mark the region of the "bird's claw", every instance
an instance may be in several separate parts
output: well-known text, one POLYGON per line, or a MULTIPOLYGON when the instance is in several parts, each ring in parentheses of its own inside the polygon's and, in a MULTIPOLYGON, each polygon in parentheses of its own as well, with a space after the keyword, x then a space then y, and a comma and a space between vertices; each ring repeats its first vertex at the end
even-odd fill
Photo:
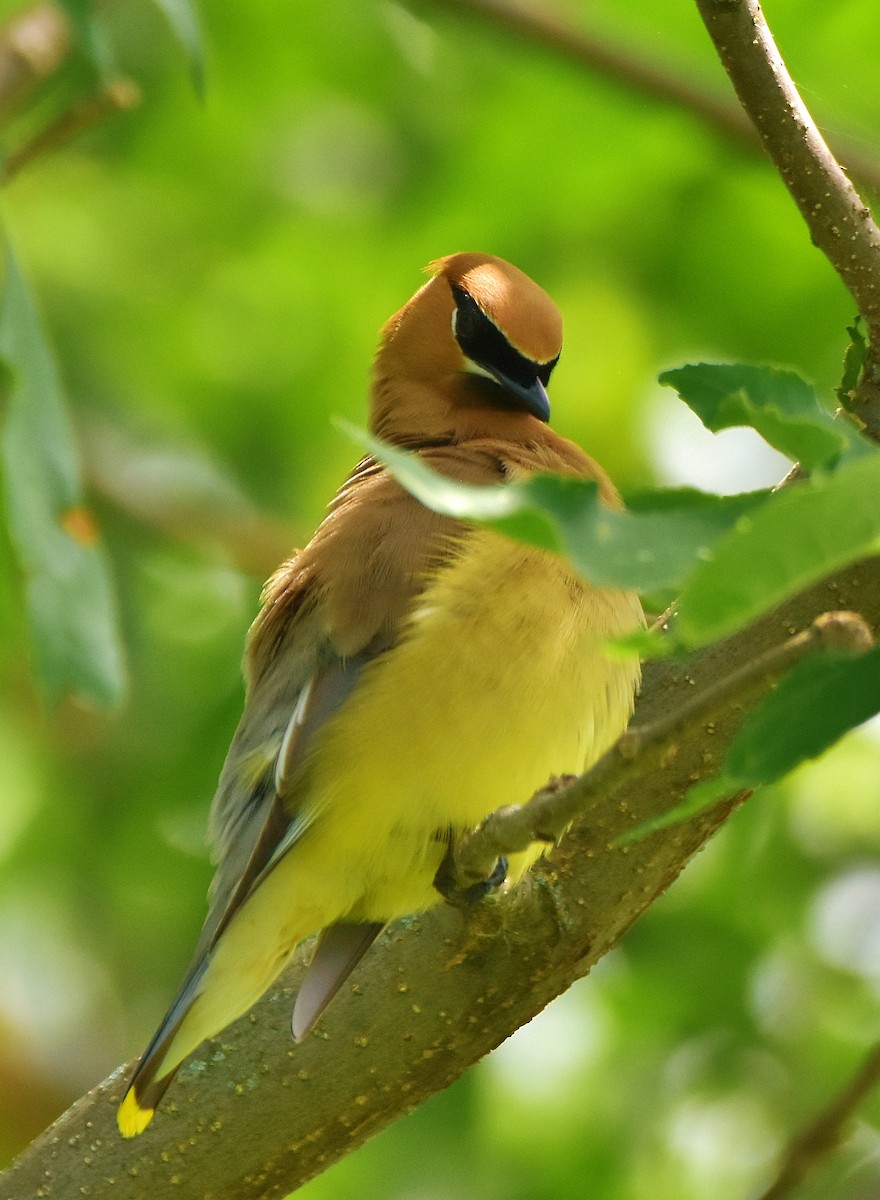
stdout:
POLYGON ((457 907, 467 908, 481 901, 486 895, 500 887, 506 879, 508 868, 508 859, 503 856, 499 857, 489 876, 471 885, 462 887, 455 881, 452 848, 450 847, 435 876, 434 886, 447 902, 457 907))

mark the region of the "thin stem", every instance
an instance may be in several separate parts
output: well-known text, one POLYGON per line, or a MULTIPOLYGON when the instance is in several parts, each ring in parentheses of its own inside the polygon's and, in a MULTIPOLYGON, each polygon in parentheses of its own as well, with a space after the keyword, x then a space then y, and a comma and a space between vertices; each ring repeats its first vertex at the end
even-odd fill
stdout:
POLYGON ((838 1146, 845 1134, 845 1128, 861 1104, 880 1082, 880 1043, 868 1053, 854 1075, 839 1093, 809 1124, 792 1139, 777 1177, 768 1189, 761 1194, 758 1200, 780 1200, 793 1194, 795 1188, 838 1146))
POLYGON ((60 149, 83 132, 117 113, 134 107, 140 100, 140 90, 134 82, 126 79, 119 79, 107 85, 91 96, 76 102, 17 150, 10 154, 3 165, 2 182, 8 183, 25 167, 37 159, 60 149))
POLYGON ((295 541, 289 526, 248 499, 232 480, 198 450, 162 444, 144 444, 108 421, 81 422, 78 429, 87 484, 91 492, 133 520, 165 536, 186 541, 219 545, 239 569, 263 581, 290 553, 295 541))

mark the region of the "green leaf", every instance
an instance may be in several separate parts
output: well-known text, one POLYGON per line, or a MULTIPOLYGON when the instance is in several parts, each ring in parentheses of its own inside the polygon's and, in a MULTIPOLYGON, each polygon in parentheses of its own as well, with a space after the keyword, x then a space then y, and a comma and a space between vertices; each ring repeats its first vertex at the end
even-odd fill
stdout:
POLYGON ((547 515, 557 531, 561 549, 584 577, 599 585, 632 587, 640 591, 679 586, 696 564, 710 554, 714 543, 743 516, 767 500, 764 492, 721 497, 685 488, 643 493, 630 497, 628 511, 612 511, 601 504, 595 483, 544 474, 514 485, 523 497, 523 503, 547 515))
MULTIPOLYGON (((58 0, 68 18, 76 39, 101 79, 108 80, 118 73, 114 53, 106 26, 96 15, 96 6, 92 0, 58 0)), ((177 41, 183 49, 194 88, 200 98, 204 98, 204 53, 198 14, 191 0, 152 0, 166 19, 177 41)))
POLYGON ((60 6, 67 16, 75 36, 89 61, 99 76, 106 81, 116 72, 115 60, 107 31, 103 23, 96 18, 92 0, 59 0, 60 6))
POLYGON ((776 688, 744 722, 728 749, 723 770, 743 787, 777 780, 808 759, 816 758, 848 731, 880 712, 880 646, 859 655, 830 651, 812 654, 786 674, 776 688))
POLYGON ((190 0, 153 0, 157 7, 162 11, 185 54, 194 89, 200 98, 204 97, 205 87, 203 42, 197 10, 190 0))
POLYGON ((508 485, 481 487, 460 483, 436 472, 426 465, 416 453, 398 448, 373 436, 364 430, 343 419, 336 419, 335 423, 344 433, 388 468, 399 482, 429 509, 451 516, 481 521, 490 521, 514 515, 523 508, 516 489, 508 485))
POLYGON ((861 330, 862 317, 857 315, 852 326, 845 327, 850 339, 844 354, 842 379, 840 385, 836 390, 836 395, 841 406, 848 411, 853 411, 853 395, 859 383, 867 359, 868 347, 866 339, 861 330))
POLYGON ((124 690, 125 676, 114 598, 107 563, 98 545, 94 520, 84 506, 77 455, 56 367, 26 285, 8 243, 5 254, 5 282, 0 313, 0 355, 7 373, 6 417, 2 437, 2 455, 10 534, 25 580, 26 599, 38 675, 49 703, 55 704, 70 691, 106 708, 119 702, 124 690))
POLYGON ((809 470, 834 464, 847 450, 860 448, 861 440, 856 430, 831 416, 820 406, 813 387, 796 372, 773 367, 738 364, 688 364, 660 374, 660 384, 672 387, 713 433, 732 426, 752 426, 774 447, 809 470))
POLYGON ((842 465, 834 475, 821 475, 774 494, 764 506, 740 518, 736 525, 715 544, 711 557, 695 566, 680 595, 674 635, 692 648, 728 635, 803 588, 851 562, 880 550, 880 452, 842 465))
POLYGON ((389 468, 402 485, 433 511, 487 525, 512 538, 564 553, 583 576, 598 585, 634 588, 640 591, 677 586, 698 561, 708 556, 714 543, 743 517, 767 499, 764 492, 722 497, 687 489, 642 493, 632 498, 631 511, 612 511, 600 502, 596 482, 568 477, 542 475, 495 486, 480 487, 462 484, 431 470, 416 454, 388 445, 340 421, 341 427, 389 468))

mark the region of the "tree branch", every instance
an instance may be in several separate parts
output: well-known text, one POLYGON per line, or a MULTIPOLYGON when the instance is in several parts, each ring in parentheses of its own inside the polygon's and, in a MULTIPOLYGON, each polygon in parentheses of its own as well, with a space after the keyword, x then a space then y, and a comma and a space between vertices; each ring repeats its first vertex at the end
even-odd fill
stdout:
POLYGON ((855 409, 874 437, 880 436, 880 232, 869 210, 822 137, 791 79, 756 0, 696 0, 697 6, 742 105, 757 129, 765 148, 803 216, 814 243, 822 250, 854 299, 867 324, 870 344, 868 364, 855 400, 855 409))
POLYGON ((772 1185, 760 1195, 759 1200, 780 1200, 792 1194, 794 1190, 819 1163, 837 1148, 844 1136, 847 1123, 852 1119, 859 1106, 880 1083, 880 1045, 876 1045, 865 1058, 856 1073, 820 1114, 815 1118, 791 1141, 780 1171, 772 1185))
POLYGON ((80 425, 79 432, 87 487, 128 517, 166 536, 205 545, 219 545, 239 569, 263 580, 290 554, 294 541, 290 530, 282 521, 259 508, 202 450, 162 444, 144 444, 115 424, 89 419, 80 425))

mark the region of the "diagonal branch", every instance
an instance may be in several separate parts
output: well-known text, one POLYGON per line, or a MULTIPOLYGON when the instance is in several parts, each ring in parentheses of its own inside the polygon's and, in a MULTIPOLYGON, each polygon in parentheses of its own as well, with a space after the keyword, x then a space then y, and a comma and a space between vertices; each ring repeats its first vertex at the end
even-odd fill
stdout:
POLYGON ((78 431, 87 486, 97 497, 127 517, 164 536, 197 544, 219 546, 236 567, 262 581, 290 554, 294 539, 291 531, 279 518, 261 509, 199 448, 137 439, 119 425, 93 419, 81 421, 78 431))
POLYGON ((623 49, 598 34, 575 28, 547 11, 499 0, 430 0, 430 7, 476 18, 497 29, 526 41, 532 46, 549 51, 577 66, 602 75, 644 96, 691 112, 722 137, 748 153, 758 149, 753 129, 740 108, 723 97, 691 83, 682 71, 669 70, 627 49, 623 49))
POLYGON ((875 1045, 865 1058, 854 1075, 819 1115, 812 1120, 791 1142, 778 1175, 770 1187, 760 1195, 759 1200, 780 1200, 791 1195, 808 1174, 829 1154, 838 1147, 844 1136, 847 1123, 853 1118, 858 1108, 880 1083, 880 1045, 875 1045))
POLYGON ((92 95, 79 99, 15 151, 8 156, 3 164, 0 182, 9 183, 25 167, 37 159, 61 149, 82 133, 118 113, 128 110, 140 102, 140 89, 129 79, 117 79, 105 85, 92 95))

